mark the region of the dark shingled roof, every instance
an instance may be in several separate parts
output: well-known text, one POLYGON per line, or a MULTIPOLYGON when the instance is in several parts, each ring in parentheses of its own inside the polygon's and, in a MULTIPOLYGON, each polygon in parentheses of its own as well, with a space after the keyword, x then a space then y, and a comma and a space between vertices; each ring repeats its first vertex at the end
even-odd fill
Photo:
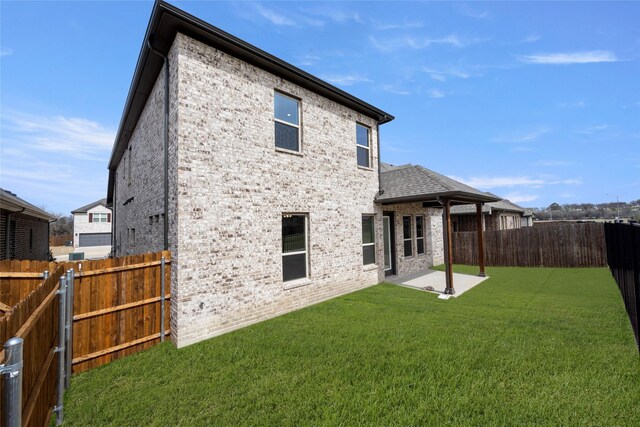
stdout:
MULTIPOLYGON (((519 206, 513 203, 506 199, 501 200, 496 202, 492 202, 488 203, 483 206, 483 213, 489 213, 493 210, 500 211, 505 211, 522 213, 524 214, 525 210, 519 206)), ((460 205, 451 208, 451 214, 476 214, 476 209, 475 205, 460 205)))
POLYGON ((106 198, 104 198, 99 200, 82 207, 76 209, 71 212, 72 214, 81 213, 86 213, 91 209, 99 205, 101 205, 107 207, 107 205, 106 198))
POLYGON ((400 166, 395 166, 381 162, 381 188, 384 192, 375 199, 380 203, 411 202, 416 201, 435 201, 441 198, 450 198, 457 204, 461 203, 490 202, 499 201, 498 197, 481 191, 455 180, 418 165, 409 164, 400 166))
POLYGON ((48 221, 52 221, 56 219, 56 217, 17 196, 15 193, 0 188, 0 208, 13 212, 20 213, 48 221))

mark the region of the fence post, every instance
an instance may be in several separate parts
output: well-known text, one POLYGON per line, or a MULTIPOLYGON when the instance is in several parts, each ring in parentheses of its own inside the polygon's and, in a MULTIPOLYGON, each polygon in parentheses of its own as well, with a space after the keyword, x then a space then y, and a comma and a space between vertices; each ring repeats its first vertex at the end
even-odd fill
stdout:
POLYGON ((47 270, 46 269, 43 273, 43 279, 46 281, 49 277, 49 271, 47 270))
POLYGON ((56 414, 56 425, 58 426, 62 424, 63 418, 63 403, 65 384, 65 347, 65 332, 66 326, 65 324, 66 312, 65 308, 66 304, 66 278, 64 274, 60 279, 59 289, 57 292, 59 299, 58 327, 59 343, 55 350, 58 355, 57 403, 53 410, 56 414))
POLYGON ((164 340, 165 308, 165 258, 163 255, 161 258, 161 288, 160 309, 161 313, 160 314, 160 341, 163 342, 164 340))
POLYGON ((22 379, 23 357, 23 339, 19 337, 13 337, 4 343, 5 359, 5 364, 0 366, 4 385, 2 398, 4 411, 3 420, 3 425, 7 427, 20 427, 22 424, 22 379))
POLYGON ((74 294, 74 269, 68 269, 66 278, 67 282, 66 295, 66 323, 65 327, 66 331, 65 354, 66 358, 65 363, 65 389, 69 388, 72 371, 73 341, 73 316, 74 294))

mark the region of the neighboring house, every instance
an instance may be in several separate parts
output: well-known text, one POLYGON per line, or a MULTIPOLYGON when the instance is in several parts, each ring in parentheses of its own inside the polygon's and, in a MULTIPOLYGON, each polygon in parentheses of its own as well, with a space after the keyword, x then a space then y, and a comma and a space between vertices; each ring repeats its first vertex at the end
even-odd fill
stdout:
POLYGON ((74 224, 74 247, 102 247, 111 246, 112 213, 111 209, 107 207, 106 199, 102 199, 72 211, 74 224))
POLYGON ((35 260, 49 260, 49 223, 56 220, 54 216, 16 196, 16 194, 0 188, 0 259, 35 260))
POLYGON ((522 217, 521 220, 521 227, 529 227, 533 226, 533 209, 528 208, 524 208, 524 212, 522 217))
MULTIPOLYGON (((396 199, 385 199, 379 173, 379 126, 394 119, 391 115, 311 75, 162 1, 154 6, 111 156, 107 203, 113 207, 113 238, 115 256, 168 249, 172 251, 171 302, 172 338, 179 347, 380 282, 387 273, 408 274, 442 262, 442 209, 422 206, 421 195, 393 191, 393 179, 388 190, 396 199)), ((477 191, 482 201, 496 200, 477 191)))
MULTIPOLYGON (((487 203, 483 205, 483 219, 484 229, 489 231, 515 229, 528 225, 523 225, 525 220, 525 209, 505 199, 495 202, 487 203)), ((476 231, 477 227, 476 212, 476 207, 471 205, 463 205, 452 208, 452 219, 454 231, 467 232, 476 231)))

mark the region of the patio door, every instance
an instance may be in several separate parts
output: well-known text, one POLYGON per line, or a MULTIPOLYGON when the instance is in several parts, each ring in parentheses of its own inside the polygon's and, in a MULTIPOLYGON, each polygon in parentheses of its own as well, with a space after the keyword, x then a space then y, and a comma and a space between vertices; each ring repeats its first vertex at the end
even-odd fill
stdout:
POLYGON ((385 276, 394 275, 396 274, 395 267, 395 234, 393 225, 394 223, 394 216, 392 212, 385 212, 383 215, 383 227, 384 249, 384 266, 385 276))

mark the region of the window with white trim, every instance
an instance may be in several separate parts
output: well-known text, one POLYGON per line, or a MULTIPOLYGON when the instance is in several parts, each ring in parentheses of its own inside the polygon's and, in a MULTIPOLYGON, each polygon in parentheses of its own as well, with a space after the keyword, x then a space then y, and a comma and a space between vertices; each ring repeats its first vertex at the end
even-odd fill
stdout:
POLYGON ((425 253, 424 224, 425 222, 424 216, 420 215, 415 217, 416 229, 416 254, 420 255, 425 253))
POLYGON ((103 222, 110 222, 110 214, 106 213, 92 213, 90 222, 96 223, 103 222))
POLYGON ((307 271, 308 262, 307 215, 303 214, 283 214, 282 219, 282 255, 283 277, 283 282, 306 278, 308 275, 307 271))
POLYGON ((357 156, 357 162, 358 166, 366 167, 370 167, 370 128, 360 124, 356 123, 356 134, 357 156))
POLYGON ((362 243, 363 261, 363 265, 375 264, 375 240, 374 215, 362 215, 362 243))
POLYGON ((300 115, 299 100, 278 92, 274 92, 274 112, 275 134, 275 146, 278 148, 296 152, 300 152, 300 115))
POLYGON ((413 256, 413 247, 412 243, 413 239, 412 230, 412 216, 402 216, 403 226, 403 236, 404 256, 409 257, 413 256))

